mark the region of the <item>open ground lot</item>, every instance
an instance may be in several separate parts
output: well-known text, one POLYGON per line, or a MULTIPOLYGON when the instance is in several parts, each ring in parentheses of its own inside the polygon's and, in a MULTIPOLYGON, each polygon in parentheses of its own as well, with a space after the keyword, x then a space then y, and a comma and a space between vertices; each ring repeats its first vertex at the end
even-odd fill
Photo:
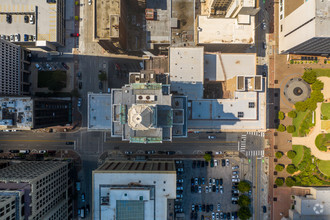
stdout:
POLYGON ((66 84, 66 72, 64 71, 39 71, 38 74, 38 87, 41 88, 48 87, 54 82, 56 82, 63 83, 65 88, 66 84))
MULTIPOLYGON (((233 159, 229 159, 230 163, 229 166, 221 166, 221 159, 214 163, 219 165, 210 168, 210 162, 208 165, 202 160, 187 160, 182 162, 182 164, 176 164, 178 167, 178 178, 177 176, 178 183, 177 187, 183 187, 183 192, 181 188, 177 188, 177 194, 182 194, 183 198, 176 201, 176 205, 181 205, 185 214, 185 219, 201 219, 202 214, 205 219, 212 219, 212 213, 218 214, 223 213, 236 212, 238 209, 238 205, 232 203, 232 179, 233 171, 232 167, 237 165, 233 159), (209 207, 209 212, 207 212, 207 204, 209 207), (180 168, 184 168, 181 173, 180 168), (218 209, 218 204, 220 204, 220 209, 218 209), (215 188, 215 192, 213 192, 213 188, 215 188), (213 209, 210 208, 213 204, 213 209), (183 183, 179 183, 183 181, 183 183)), ((234 171, 238 171, 240 175, 240 167, 234 171)))

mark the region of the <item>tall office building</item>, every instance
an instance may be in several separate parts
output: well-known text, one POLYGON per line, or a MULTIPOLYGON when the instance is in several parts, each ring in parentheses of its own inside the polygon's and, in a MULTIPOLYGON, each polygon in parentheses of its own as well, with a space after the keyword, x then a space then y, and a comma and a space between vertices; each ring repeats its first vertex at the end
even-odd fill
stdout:
POLYGON ((330 54, 330 5, 330 1, 318 0, 307 0, 302 5, 298 5, 300 1, 280 1, 279 14, 279 51, 282 53, 307 54, 315 55, 330 54), (294 10, 291 9, 295 3, 298 7, 294 10))
POLYGON ((30 72, 27 69, 30 63, 27 59, 28 51, 24 49, 20 46, 9 42, 5 40, 0 40, 0 95, 24 95, 29 93, 29 83, 25 81, 27 81, 30 72))
POLYGON ((68 198, 72 197, 72 184, 69 178, 69 172, 70 166, 67 162, 43 161, 30 161, 28 162, 22 162, 14 164, 0 170, 0 219, 22 219, 29 220, 48 219, 57 220, 72 219, 72 207, 71 200, 68 198))

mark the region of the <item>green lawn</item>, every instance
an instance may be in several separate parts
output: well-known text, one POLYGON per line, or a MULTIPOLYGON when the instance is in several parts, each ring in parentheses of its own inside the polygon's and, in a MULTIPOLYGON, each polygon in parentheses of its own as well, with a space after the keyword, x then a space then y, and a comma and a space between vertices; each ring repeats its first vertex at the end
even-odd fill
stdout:
POLYGON ((329 177, 330 177, 330 162, 329 160, 325 161, 322 161, 322 160, 318 163, 318 167, 320 171, 329 177))
POLYGON ((330 77, 330 69, 313 69, 313 71, 315 71, 317 75, 317 77, 325 76, 330 77))
POLYGON ((315 145, 319 148, 323 146, 330 146, 330 134, 320 134, 316 137, 315 141, 315 145))
POLYGON ((295 132, 292 133, 292 136, 295 137, 303 136, 305 135, 300 133, 300 129, 304 122, 305 125, 303 126, 307 127, 311 125, 312 117, 313 114, 309 114, 312 113, 308 110, 304 111, 306 112, 297 112, 297 117, 293 119, 293 124, 296 127, 295 132))
POLYGON ((38 71, 38 88, 45 88, 49 87, 52 83, 57 82, 55 83, 60 83, 64 86, 62 87, 66 87, 66 71, 61 71, 58 70, 54 71, 38 71))
POLYGON ((304 146, 300 145, 293 145, 292 147, 295 152, 297 153, 293 160, 292 161, 293 165, 294 164, 297 168, 302 159, 304 154, 304 146))
POLYGON ((330 103, 322 103, 321 107, 321 111, 323 116, 327 116, 329 120, 330 118, 330 103))

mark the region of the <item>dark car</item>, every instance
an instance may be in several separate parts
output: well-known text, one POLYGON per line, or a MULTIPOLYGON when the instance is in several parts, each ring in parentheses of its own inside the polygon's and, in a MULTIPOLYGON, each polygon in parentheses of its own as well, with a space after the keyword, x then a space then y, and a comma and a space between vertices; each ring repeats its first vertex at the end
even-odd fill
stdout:
POLYGON ((194 186, 191 186, 191 193, 194 193, 194 186))
POLYGON ((194 187, 195 193, 198 193, 198 186, 197 185, 194 186, 195 188, 194 187))
POLYGON ((200 186, 202 182, 201 178, 198 178, 198 183, 200 186))
POLYGON ((208 204, 206 206, 206 212, 209 212, 210 210, 210 208, 208 204))
POLYGON ((163 151, 159 151, 156 153, 161 154, 165 154, 167 152, 163 151))
POLYGON ((212 158, 210 162, 210 167, 214 167, 214 160, 212 158))
POLYGON ((223 186, 223 179, 221 177, 219 182, 221 186, 222 184, 223 186))
POLYGON ((206 160, 205 165, 207 168, 209 165, 209 164, 206 160))
POLYGON ((89 204, 87 204, 86 207, 86 214, 88 214, 90 209, 89 204))
POLYGON ((238 202, 236 201, 232 201, 232 204, 238 204, 238 202))
POLYGON ((195 212, 194 215, 194 219, 197 219, 197 212, 195 212))
POLYGON ((24 35, 24 41, 28 41, 29 35, 25 34, 24 35))
POLYGON ((238 197, 240 195, 237 193, 232 193, 232 197, 238 197))
POLYGON ((209 154, 212 155, 212 151, 206 151, 205 154, 209 154))
POLYGON ((60 64, 67 70, 69 70, 69 66, 65 65, 67 64, 63 62, 60 64))
POLYGON ((223 159, 221 160, 222 164, 222 166, 223 168, 226 164, 225 159, 223 159))
POLYGON ((197 161, 197 168, 200 168, 200 162, 202 161, 197 161))
POLYGON ((175 151, 167 151, 166 154, 169 155, 174 155, 175 153, 175 151))
POLYGON ((99 89, 102 90, 103 88, 103 83, 101 82, 99 82, 99 89))
POLYGON ((29 23, 29 18, 26 14, 24 17, 24 21, 25 23, 29 23))
POLYGON ((19 150, 9 150, 10 153, 19 153, 19 150))
POLYGON ((210 204, 210 211, 213 211, 213 204, 210 204))
POLYGON ((78 33, 71 33, 70 36, 73 37, 79 37, 81 35, 78 33))
POLYGON ((215 181, 217 186, 218 184, 219 186, 219 179, 217 179, 215 181))
POLYGON ((216 190, 216 186, 214 184, 212 187, 212 191, 215 192, 216 190))
POLYGON ((3 153, 5 151, 1 150, 0 149, 0 153, 3 153))
POLYGON ((8 23, 12 23, 12 16, 9 14, 6 15, 6 20, 8 23))
POLYGON ((201 215, 201 220, 204 220, 204 215, 201 215))
POLYGON ((205 209, 205 204, 203 204, 202 206, 202 210, 204 213, 205 209))
POLYGON ((196 166, 196 161, 194 160, 192 164, 192 168, 195 168, 196 166))
POLYGON ((79 82, 79 87, 78 85, 79 89, 82 89, 82 82, 79 82))
POLYGON ((74 145, 74 142, 66 142, 66 145, 74 145))
POLYGON ((81 72, 80 72, 77 73, 78 78, 80 78, 81 80, 82 74, 81 72))
POLYGON ((227 212, 227 219, 230 219, 230 212, 227 212))
POLYGON ((204 161, 201 161, 201 167, 204 167, 205 163, 204 161))
POLYGON ((191 184, 193 187, 194 183, 194 178, 191 178, 191 184))
POLYGON ((263 210, 263 213, 266 213, 267 211, 267 210, 266 206, 262 206, 263 210))

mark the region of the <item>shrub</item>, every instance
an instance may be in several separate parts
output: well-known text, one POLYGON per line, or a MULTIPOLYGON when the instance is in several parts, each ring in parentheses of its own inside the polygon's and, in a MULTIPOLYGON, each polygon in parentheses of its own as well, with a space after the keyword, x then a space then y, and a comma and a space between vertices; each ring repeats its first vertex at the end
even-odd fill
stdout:
POLYGON ((295 62, 292 60, 290 60, 290 64, 293 64, 295 62))
POLYGON ((278 113, 278 118, 279 120, 283 120, 285 117, 285 116, 284 112, 280 111, 278 113))
POLYGON ((294 125, 289 125, 287 128, 287 132, 290 133, 291 133, 295 132, 295 128, 296 129, 294 125))
POLYGON ((298 170, 296 166, 293 164, 289 164, 286 169, 286 170, 289 174, 293 174, 294 173, 298 170))
POLYGON ((297 112, 294 110, 293 110, 289 112, 288 115, 290 118, 296 118, 297 116, 297 112))
POLYGON ((303 161, 298 165, 298 169, 302 171, 304 171, 306 169, 307 165, 308 165, 306 161, 303 161))
POLYGON ((297 111, 305 112, 307 110, 308 106, 306 102, 297 102, 296 104, 295 102, 295 107, 297 111))
POLYGON ((288 151, 287 154, 288 158, 292 159, 296 156, 296 152, 292 150, 288 151))
POLYGON ((285 168, 284 167, 282 164, 278 164, 275 166, 275 170, 280 172, 281 171, 285 168))
POLYGON ((238 204, 238 205, 242 207, 243 206, 248 206, 251 202, 250 198, 246 195, 241 195, 240 197, 239 195, 238 204))
POLYGON ((211 155, 209 154, 205 154, 204 157, 205 161, 210 162, 211 160, 211 155))
POLYGON ((315 90, 322 90, 324 87, 324 83, 322 82, 323 81, 317 80, 312 84, 312 89, 315 90))
POLYGON ((277 130, 281 132, 284 132, 286 129, 285 125, 281 124, 279 125, 277 130))
POLYGON ((275 157, 279 159, 283 156, 283 153, 281 151, 277 151, 275 154, 275 157))
POLYGON ((75 5, 78 6, 79 5, 79 1, 75 1, 75 5))
POLYGON ((239 182, 238 186, 238 190, 243 193, 246 192, 248 192, 251 188, 251 186, 249 182, 245 181, 240 181, 242 182, 239 182))
POLYGON ((282 178, 278 178, 275 180, 275 184, 278 186, 283 186, 284 182, 282 178))
POLYGON ((323 102, 324 100, 324 96, 322 92, 320 91, 322 90, 314 90, 311 94, 311 98, 309 98, 315 102, 323 102))
POLYGON ((317 76, 315 71, 305 71, 302 77, 304 80, 305 81, 310 84, 314 83, 316 80, 317 76))
POLYGON ((294 186, 296 182, 294 178, 295 177, 287 177, 285 181, 286 185, 289 187, 290 187, 294 186))

